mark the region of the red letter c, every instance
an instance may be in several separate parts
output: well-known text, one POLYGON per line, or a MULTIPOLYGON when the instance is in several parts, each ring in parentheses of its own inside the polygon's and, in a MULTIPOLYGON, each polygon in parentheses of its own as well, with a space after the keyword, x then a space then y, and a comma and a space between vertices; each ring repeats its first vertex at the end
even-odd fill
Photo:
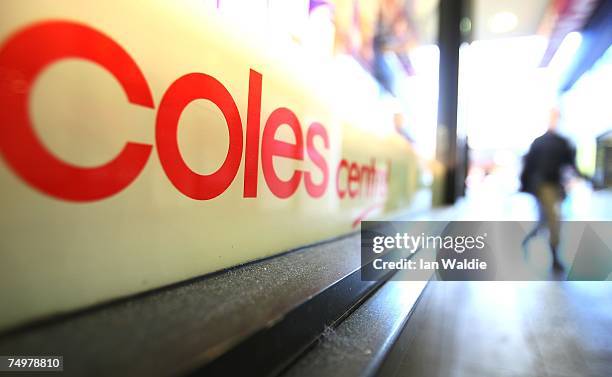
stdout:
POLYGON ((120 83, 130 103, 153 108, 153 100, 145 78, 136 64, 123 48, 107 36, 85 25, 63 21, 50 21, 36 24, 20 31, 9 39, 0 49, 0 153, 13 171, 36 189, 57 198, 74 201, 90 201, 102 199, 120 191, 133 181, 144 167, 151 151, 151 145, 128 142, 118 156, 106 164, 91 168, 78 167, 60 160, 45 148, 33 130, 28 113, 29 96, 39 73, 50 64, 65 58, 81 58, 100 65, 110 72, 120 83))

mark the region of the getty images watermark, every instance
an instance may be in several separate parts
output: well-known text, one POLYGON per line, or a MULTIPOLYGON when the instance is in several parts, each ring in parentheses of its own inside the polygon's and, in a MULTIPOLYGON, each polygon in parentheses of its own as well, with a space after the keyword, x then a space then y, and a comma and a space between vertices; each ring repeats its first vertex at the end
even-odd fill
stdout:
POLYGON ((510 281, 541 280, 588 280, 593 281, 612 280, 612 222, 563 222, 561 226, 561 243, 556 249, 562 263, 561 268, 552 269, 552 253, 545 230, 539 231, 538 236, 527 243, 522 242, 534 228, 540 229, 535 222, 499 221, 433 221, 381 222, 363 222, 361 230, 361 280, 377 280, 400 276, 404 280, 506 280, 510 281), (403 274, 393 274, 401 270, 403 274))

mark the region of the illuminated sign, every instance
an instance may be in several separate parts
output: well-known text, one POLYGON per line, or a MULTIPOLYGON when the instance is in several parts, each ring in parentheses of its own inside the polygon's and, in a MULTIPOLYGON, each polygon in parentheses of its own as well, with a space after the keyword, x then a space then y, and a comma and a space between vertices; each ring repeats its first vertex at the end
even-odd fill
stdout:
POLYGON ((228 25, 197 2, 151 1, 146 7, 117 1, 104 2, 96 9, 79 1, 42 1, 27 5, 18 0, 0 3, 0 253, 1 299, 0 329, 43 316, 74 309, 173 283, 348 232, 366 218, 380 218, 408 203, 417 186, 416 159, 410 146, 398 135, 388 132, 374 97, 363 96, 336 82, 331 62, 304 62, 305 57, 274 49, 228 25))

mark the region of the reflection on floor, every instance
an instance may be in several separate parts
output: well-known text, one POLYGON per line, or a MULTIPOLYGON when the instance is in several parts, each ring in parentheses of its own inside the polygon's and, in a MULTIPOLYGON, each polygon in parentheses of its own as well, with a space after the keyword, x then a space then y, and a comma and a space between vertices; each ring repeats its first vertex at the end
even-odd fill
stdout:
POLYGON ((392 376, 468 376, 473 377, 540 376, 563 377, 578 376, 609 377, 612 370, 612 282, 431 282, 402 334, 405 344, 401 361, 392 376))
MULTIPOLYGON (((401 361, 391 370, 384 374, 393 376, 488 377, 526 376, 559 377, 581 376, 612 377, 612 282, 572 282, 552 281, 548 282, 431 282, 427 288, 395 347, 401 361)), ((438 211, 433 219, 451 220, 535 220, 535 204, 530 196, 499 188, 508 186, 493 183, 479 187, 452 209, 438 211)), ((563 217, 568 220, 610 220, 612 215, 612 191, 593 192, 583 184, 576 184, 563 205, 563 217)))

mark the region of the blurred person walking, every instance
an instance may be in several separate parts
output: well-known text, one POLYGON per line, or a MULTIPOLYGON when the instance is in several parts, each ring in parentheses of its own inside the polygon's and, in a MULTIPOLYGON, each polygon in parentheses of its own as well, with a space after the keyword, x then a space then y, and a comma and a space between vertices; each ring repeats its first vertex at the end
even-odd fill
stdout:
POLYGON ((553 261, 553 269, 558 270, 564 270, 558 255, 558 248, 560 236, 560 206, 566 195, 563 183, 563 173, 568 167, 577 172, 575 164, 575 150, 567 139, 558 134, 556 130, 560 116, 559 109, 552 109, 548 131, 533 141, 527 154, 524 158, 524 164, 520 179, 521 183, 521 191, 529 193, 535 196, 538 206, 539 219, 534 228, 530 231, 522 242, 522 246, 526 253, 528 242, 539 233, 538 232, 546 228, 549 234, 549 243, 553 261))

